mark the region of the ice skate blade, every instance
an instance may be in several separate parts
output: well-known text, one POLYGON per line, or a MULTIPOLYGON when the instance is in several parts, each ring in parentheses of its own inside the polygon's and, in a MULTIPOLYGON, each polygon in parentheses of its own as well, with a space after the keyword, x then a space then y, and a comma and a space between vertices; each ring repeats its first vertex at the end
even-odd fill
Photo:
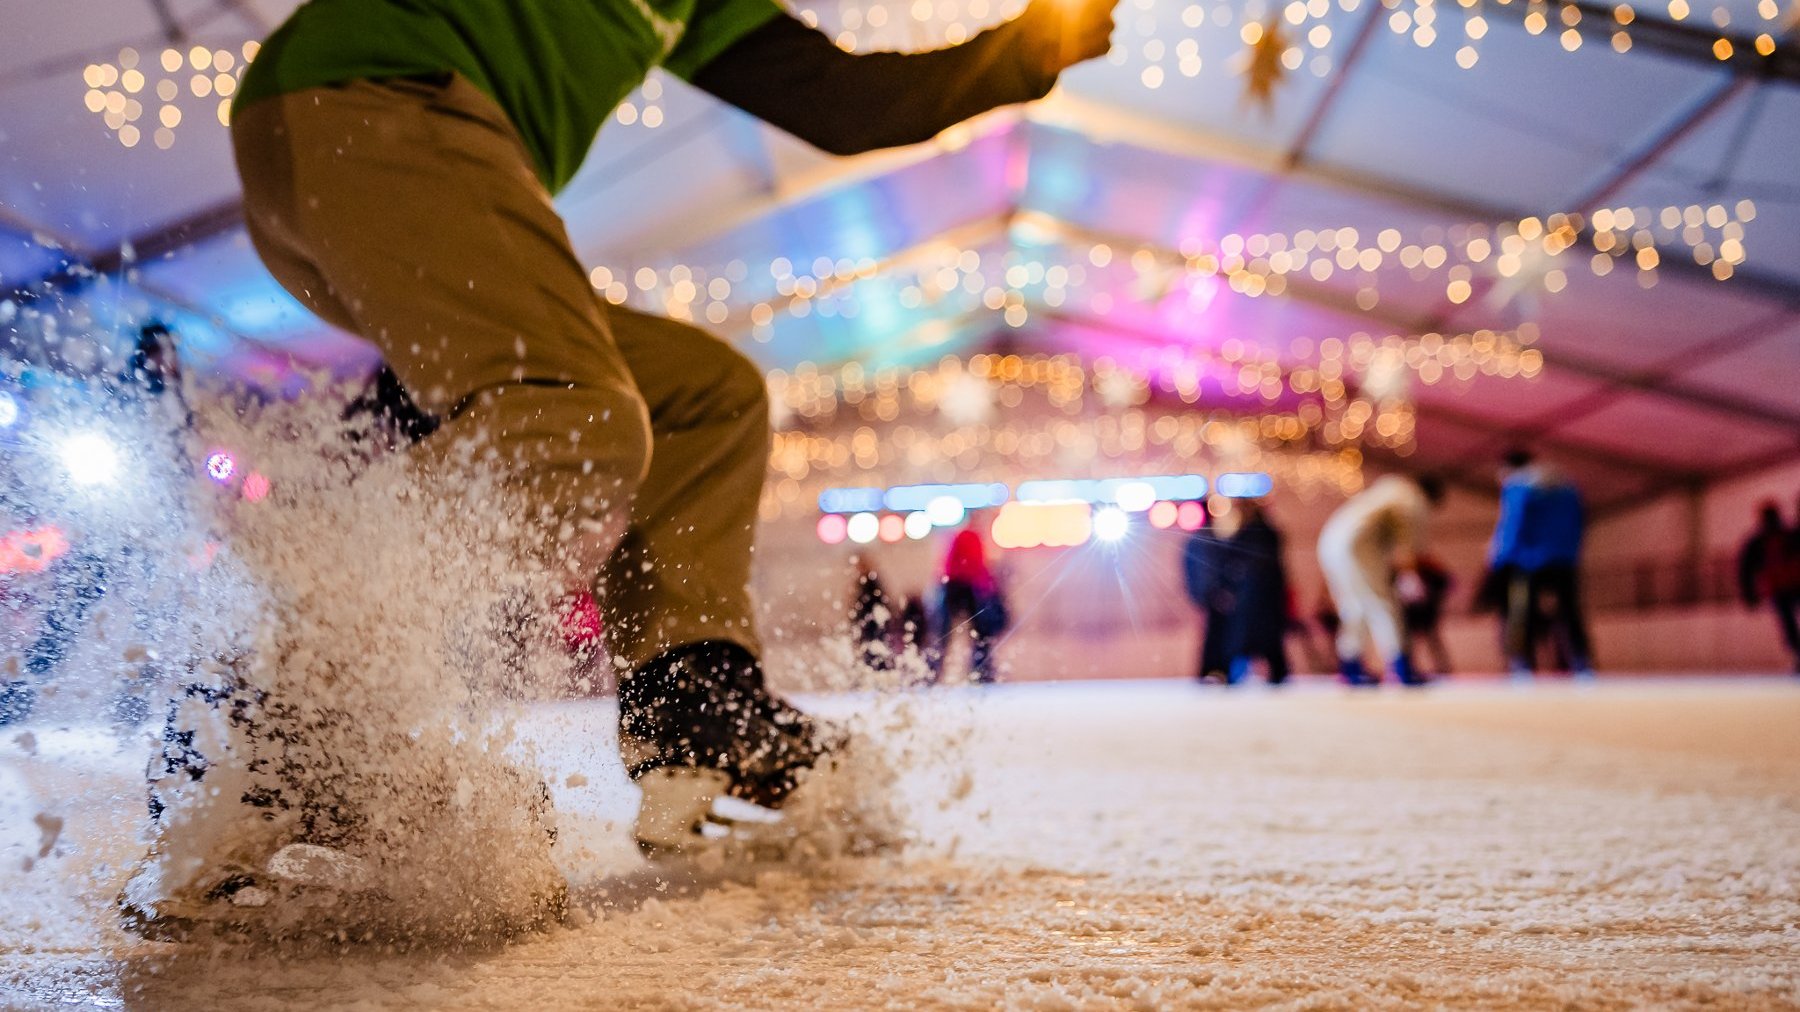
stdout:
POLYGON ((640 852, 647 860, 660 864, 719 865, 738 865, 756 863, 775 863, 787 860, 793 851, 794 835, 784 826, 759 820, 742 822, 710 814, 694 830, 678 842, 657 842, 640 838, 636 841, 640 852))
POLYGON ((660 852, 690 847, 703 837, 704 824, 716 798, 730 789, 730 777, 724 771, 694 767, 662 767, 647 772, 637 781, 643 795, 633 833, 641 848, 648 847, 660 852))

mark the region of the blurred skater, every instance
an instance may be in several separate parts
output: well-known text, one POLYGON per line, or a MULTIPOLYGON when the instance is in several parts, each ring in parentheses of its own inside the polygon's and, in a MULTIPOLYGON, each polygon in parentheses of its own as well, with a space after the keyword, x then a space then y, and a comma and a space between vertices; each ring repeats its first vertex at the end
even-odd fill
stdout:
POLYGON ((972 514, 964 526, 953 538, 942 567, 939 591, 939 605, 935 619, 936 634, 930 658, 935 680, 941 681, 951 640, 957 631, 966 627, 970 635, 970 674, 974 681, 984 684, 996 681, 994 654, 995 641, 1007 626, 1006 608, 1000 588, 988 561, 985 539, 978 527, 980 514, 972 514))
POLYGON ((855 559, 855 586, 850 618, 852 635, 860 662, 874 671, 885 671, 893 668, 895 657, 892 635, 895 617, 880 579, 866 555, 859 554, 855 559))
POLYGON ((894 638, 896 657, 906 663, 909 671, 916 670, 916 666, 927 659, 931 635, 931 624, 925 594, 921 589, 904 594, 894 625, 894 638))
POLYGON ((1777 504, 1770 500, 1761 506, 1757 528, 1743 544, 1738 557, 1739 592, 1747 608, 1757 608, 1766 600, 1775 613, 1783 640, 1794 660, 1794 671, 1800 673, 1800 579, 1800 527, 1790 529, 1784 522, 1777 504))
POLYGON ((1203 506, 1200 525, 1190 534, 1183 547, 1183 577, 1187 595, 1201 616, 1199 656, 1195 677, 1202 682, 1226 679, 1230 663, 1230 594, 1223 575, 1225 543, 1219 536, 1211 514, 1203 506))
POLYGON ((1580 598, 1579 559, 1585 528, 1584 506, 1576 488, 1548 465, 1535 462, 1528 450, 1513 450, 1505 457, 1499 516, 1490 547, 1489 563, 1505 590, 1503 638, 1510 674, 1516 679, 1530 679, 1536 668, 1538 645, 1546 625, 1573 675, 1584 679, 1593 677, 1591 647, 1580 598))
POLYGON ((1429 674, 1435 677, 1451 674, 1452 664, 1448 649, 1442 635, 1442 618, 1453 580, 1446 568, 1434 557, 1428 554, 1418 557, 1416 570, 1419 581, 1411 586, 1413 596, 1402 598, 1402 615, 1408 649, 1421 642, 1431 657, 1432 669, 1429 674))
POLYGON ((1285 641, 1291 621, 1289 583, 1283 555, 1285 538, 1269 521, 1264 506, 1256 500, 1240 500, 1237 504, 1243 522, 1227 543, 1224 576, 1232 607, 1227 625, 1228 684, 1239 684, 1248 679, 1252 664, 1262 662, 1270 685, 1284 684, 1290 671, 1285 641))
POLYGON ((1396 584, 1404 588, 1418 581, 1417 560, 1427 550, 1429 514, 1444 499, 1444 485, 1433 476, 1414 478, 1391 474, 1380 478, 1339 507, 1326 522, 1319 537, 1318 555, 1340 622, 1336 645, 1340 675, 1350 685, 1370 685, 1381 680, 1365 667, 1365 648, 1371 643, 1394 677, 1406 685, 1422 685, 1427 680, 1415 667, 1405 641, 1396 584))

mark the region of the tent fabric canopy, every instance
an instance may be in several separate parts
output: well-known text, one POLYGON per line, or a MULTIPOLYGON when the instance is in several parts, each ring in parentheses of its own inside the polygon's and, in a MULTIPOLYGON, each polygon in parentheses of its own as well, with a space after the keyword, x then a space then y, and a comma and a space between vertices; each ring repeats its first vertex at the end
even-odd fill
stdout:
MULTIPOLYGON (((1531 441, 1580 478, 1596 501, 1615 504, 1800 458, 1800 144, 1800 79, 1791 47, 1797 7, 1768 16, 1772 0, 1728 0, 1675 21, 1662 7, 1635 12, 1629 51, 1615 51, 1613 7, 1357 0, 1269 7, 1260 0, 1125 0, 1113 58, 1074 69, 1049 101, 992 115, 919 147, 834 160, 659 73, 606 130, 560 205, 583 261, 641 301, 640 271, 654 272, 658 300, 681 270, 702 281, 693 312, 771 369, 807 362, 897 364, 988 349, 1128 348, 1216 352, 1228 340, 1302 367, 1331 339, 1534 328, 1544 370, 1534 379, 1413 382, 1418 451, 1404 463, 1483 476, 1505 445, 1531 441), (1570 211, 1585 215, 1574 246, 1551 259, 1526 259, 1516 278, 1477 268, 1461 301, 1447 297, 1447 270, 1407 265, 1391 252, 1374 268, 1291 274, 1279 294, 1250 295, 1183 269, 1184 260, 1231 237, 1298 238, 1353 228, 1364 250, 1391 229, 1406 246, 1444 245, 1570 211), (1688 243, 1659 241, 1653 287, 1628 255, 1605 277, 1591 271, 1597 209, 1710 213, 1717 204, 1742 225, 1745 259, 1722 281, 1688 243), (974 251, 985 275, 1034 264, 1082 276, 1048 303, 1040 280, 1017 286, 1015 316, 969 292, 919 300, 916 280, 959 251, 974 251), (1299 6, 1302 25, 1282 24, 1301 65, 1277 81, 1267 110, 1244 99, 1245 40, 1299 6), (804 317, 780 311, 793 291, 773 264, 805 277, 822 258, 855 299, 818 300, 804 317), (1736 43, 1728 60, 1713 51, 1719 37, 1736 43), (1550 25, 1533 35, 1532 10, 1550 25)), ((132 46, 150 70, 165 48, 239 51, 293 8, 288 0, 67 0, 54 4, 14 4, 0 48, 0 256, 0 291, 20 293, 52 280, 76 299, 97 273, 120 292, 185 315, 198 367, 274 388, 290 383, 297 367, 367 370, 373 349, 307 315, 262 271, 241 230, 226 132, 183 66, 171 147, 148 142, 161 103, 144 88, 143 142, 130 147, 84 101, 86 73, 132 46)), ((925 3, 856 1, 808 12, 858 48, 923 48, 1002 12, 982 1, 925 3)))

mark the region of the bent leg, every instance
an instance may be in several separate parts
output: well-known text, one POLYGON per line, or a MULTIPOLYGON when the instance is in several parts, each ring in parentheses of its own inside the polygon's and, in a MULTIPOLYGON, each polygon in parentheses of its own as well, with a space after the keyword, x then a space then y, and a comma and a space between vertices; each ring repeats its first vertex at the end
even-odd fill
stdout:
POLYGON ((648 415, 560 221, 514 130, 496 105, 461 77, 360 81, 272 98, 246 107, 233 123, 233 142, 245 187, 246 219, 254 245, 286 289, 325 318, 374 342, 420 406, 448 422, 426 452, 435 457, 474 442, 531 495, 546 538, 590 582, 622 529, 624 513, 648 465, 648 415))
POLYGON ((1339 626, 1335 639, 1337 656, 1340 662, 1361 660, 1365 650, 1364 630, 1368 619, 1365 613, 1366 596, 1356 558, 1346 552, 1320 550, 1319 557, 1322 572, 1339 618, 1339 626))
POLYGON ((609 652, 635 667, 670 648, 707 640, 732 642, 757 655, 760 651, 749 588, 757 512, 768 464, 770 430, 767 385, 762 371, 731 346, 695 327, 620 307, 604 307, 617 346, 647 406, 652 438, 651 463, 633 502, 627 532, 605 568, 603 595, 609 652))

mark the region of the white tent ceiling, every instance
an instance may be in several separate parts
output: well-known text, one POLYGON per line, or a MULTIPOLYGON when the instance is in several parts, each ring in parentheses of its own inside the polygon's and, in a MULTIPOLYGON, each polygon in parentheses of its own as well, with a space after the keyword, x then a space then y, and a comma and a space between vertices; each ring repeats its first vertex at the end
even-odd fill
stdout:
MULTIPOLYGON (((1418 385, 1418 463, 1480 476, 1504 445, 1529 437, 1578 474, 1598 500, 1614 503, 1800 456, 1800 117, 1800 62, 1790 47, 1798 5, 1770 11, 1771 0, 1703 4, 1679 24, 1663 9, 1636 11, 1630 52, 1609 46, 1613 9, 1588 5, 1438 4, 1432 46, 1394 29, 1431 4, 1336 0, 1289 35, 1328 29, 1263 112, 1243 102, 1241 28, 1266 17, 1263 0, 1124 0, 1114 59, 1076 69, 1052 99, 913 149, 833 160, 661 74, 654 78, 659 126, 611 124, 560 204, 583 259, 624 280, 641 267, 734 277, 719 328, 773 369, 807 361, 897 362, 984 347, 1214 349, 1233 339, 1301 366, 1327 338, 1537 326, 1546 368, 1538 378, 1418 385), (1223 286, 1170 287, 1166 260, 1228 236, 1354 228, 1364 240, 1390 228, 1421 246, 1536 214, 1755 202, 1736 276, 1718 282, 1683 243, 1665 246, 1653 288, 1626 261, 1604 278, 1588 270, 1593 234, 1536 270, 1561 269, 1568 284, 1558 293, 1478 272, 1466 302, 1446 299, 1445 274, 1396 263, 1314 279, 1298 273, 1280 296, 1247 297, 1223 286), (974 298, 903 306, 883 277, 857 286, 853 319, 822 311, 752 327, 751 307, 780 300, 770 263, 850 259, 896 268, 942 248, 1087 263, 1087 282, 1057 306, 1035 303, 1017 328, 974 298), (1582 45, 1571 53, 1558 40, 1568 10, 1581 15, 1582 45), (1104 269, 1085 256, 1096 242, 1121 251, 1104 269), (1490 26, 1478 43, 1463 38, 1471 12, 1490 26), (1728 62, 1709 55, 1721 34, 1736 44, 1728 62), (1127 262, 1135 250, 1156 251, 1154 270, 1127 262), (1468 70, 1453 55, 1466 41, 1480 56, 1468 70), (1526 31, 1531 10, 1549 16, 1548 32, 1526 31), (1761 58, 1752 40, 1767 32, 1778 48, 1761 58)), ((308 317, 262 271, 237 224, 236 183, 215 102, 184 93, 173 147, 125 146, 84 103, 84 69, 134 46, 152 60, 170 41, 236 51, 292 9, 285 0, 0 0, 0 230, 0 293, 56 279, 63 299, 98 298, 183 313, 186 350, 205 368, 271 387, 290 382, 295 363, 366 369, 372 350, 308 317)), ((827 27, 858 26, 860 46, 925 46, 983 0, 848 0, 813 12, 827 27), (876 6, 890 11, 885 33, 865 27, 876 6), (908 18, 921 2, 938 22, 934 30, 908 18)))

